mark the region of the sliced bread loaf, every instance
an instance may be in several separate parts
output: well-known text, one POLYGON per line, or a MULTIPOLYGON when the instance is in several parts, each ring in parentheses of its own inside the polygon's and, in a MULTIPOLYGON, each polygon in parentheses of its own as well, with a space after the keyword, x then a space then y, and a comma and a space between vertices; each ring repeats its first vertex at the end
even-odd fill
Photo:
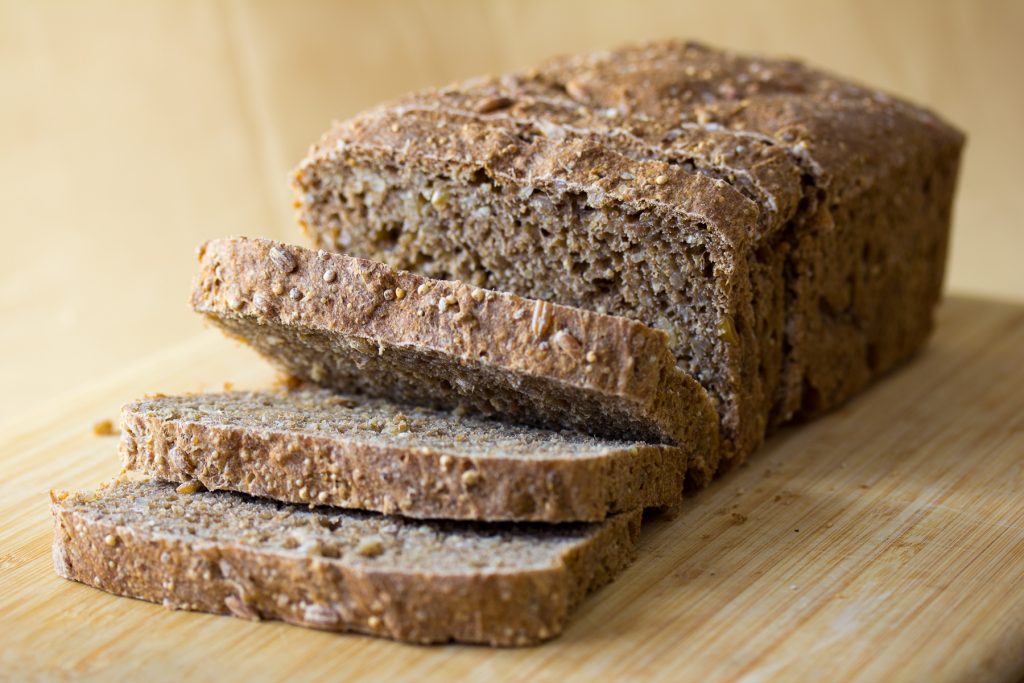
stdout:
POLYGON ((527 645, 558 635, 573 607, 589 592, 608 582, 631 561, 639 531, 640 512, 617 515, 600 524, 550 525, 486 525, 449 522, 419 522, 369 513, 324 509, 312 511, 228 493, 177 494, 173 485, 145 482, 121 482, 92 493, 51 495, 55 532, 53 555, 58 574, 112 593, 159 603, 171 608, 229 614, 248 619, 276 619, 324 630, 355 631, 418 643, 457 641, 498 645, 527 645))
POLYGON ((254 239, 236 238, 210 241, 199 252, 200 269, 192 295, 193 307, 229 334, 248 343, 283 370, 295 376, 346 392, 385 397, 404 403, 500 415, 507 420, 552 427, 571 427, 589 434, 677 445, 687 452, 691 482, 706 481, 717 465, 717 417, 704 389, 676 365, 667 334, 631 320, 485 290, 457 282, 435 280, 395 270, 380 263, 254 239))
POLYGON ((692 43, 671 40, 555 59, 526 72, 472 80, 410 95, 337 124, 313 147, 294 175, 300 223, 318 246, 387 262, 394 267, 629 317, 673 332, 673 348, 681 364, 709 390, 721 413, 723 462, 735 463, 755 448, 774 424, 827 411, 911 355, 927 337, 941 285, 962 135, 927 110, 791 60, 734 54, 692 43))
POLYGON ((197 482, 208 489, 227 489, 287 502, 339 506, 422 518, 564 522, 600 520, 613 513, 646 507, 676 505, 683 490, 686 456, 681 448, 601 439, 567 431, 551 431, 418 407, 401 406, 381 399, 337 395, 325 389, 309 389, 151 397, 128 404, 122 409, 120 454, 126 469, 177 482, 197 482))

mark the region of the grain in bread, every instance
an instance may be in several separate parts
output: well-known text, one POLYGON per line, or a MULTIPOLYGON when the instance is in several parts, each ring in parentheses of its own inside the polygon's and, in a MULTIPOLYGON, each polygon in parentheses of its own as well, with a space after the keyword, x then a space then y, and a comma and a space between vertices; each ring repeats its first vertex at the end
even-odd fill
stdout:
POLYGON ((323 389, 279 390, 149 397, 122 407, 120 455, 127 470, 184 484, 197 483, 210 490, 223 489, 289 502, 369 510, 418 518, 538 521, 598 521, 614 513, 652 506, 670 506, 680 502, 687 459, 682 448, 595 438, 575 432, 545 430, 359 396, 342 396, 323 389))
POLYGON ((686 450, 689 477, 694 483, 705 481, 717 463, 717 418, 704 389, 677 366, 666 334, 631 320, 485 290, 461 283, 435 280, 395 270, 380 263, 254 239, 234 238, 210 241, 199 250, 200 268, 192 294, 192 307, 230 335, 242 339, 287 373, 343 392, 390 398, 398 402, 501 416, 505 420, 550 427, 569 427, 594 435, 675 445, 686 450))
POLYGON ((301 223, 318 246, 386 262, 395 267, 633 318, 671 332, 678 362, 707 388, 721 413, 724 464, 734 464, 755 448, 773 425, 827 411, 912 354, 927 338, 943 275, 951 205, 963 136, 928 111, 790 60, 737 55, 691 43, 665 41, 617 50, 554 59, 526 73, 479 79, 411 95, 332 127, 294 173, 301 223))
POLYGON ((59 575, 113 593, 183 609, 226 614, 252 620, 275 619, 318 629, 359 632, 418 643, 455 641, 496 645, 529 645, 558 635, 573 608, 585 595, 608 582, 632 560, 639 530, 640 512, 618 514, 599 524, 527 525, 427 522, 331 508, 309 510, 224 492, 179 494, 171 484, 122 481, 93 492, 50 496, 55 530, 53 555, 59 575))

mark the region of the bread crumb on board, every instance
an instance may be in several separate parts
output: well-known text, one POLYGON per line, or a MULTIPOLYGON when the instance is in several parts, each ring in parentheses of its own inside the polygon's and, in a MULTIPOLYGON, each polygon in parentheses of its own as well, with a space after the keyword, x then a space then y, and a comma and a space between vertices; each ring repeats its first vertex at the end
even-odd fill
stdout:
POLYGON ((190 480, 181 483, 175 488, 176 493, 188 495, 205 491, 205 487, 197 480, 190 480))
POLYGON ((379 537, 371 536, 361 540, 356 548, 356 552, 360 555, 366 557, 375 557, 383 553, 384 547, 383 542, 379 537))
POLYGON ((103 437, 106 436, 116 436, 119 434, 119 430, 115 426, 112 420, 108 419, 104 419, 93 424, 92 429, 94 435, 103 437))

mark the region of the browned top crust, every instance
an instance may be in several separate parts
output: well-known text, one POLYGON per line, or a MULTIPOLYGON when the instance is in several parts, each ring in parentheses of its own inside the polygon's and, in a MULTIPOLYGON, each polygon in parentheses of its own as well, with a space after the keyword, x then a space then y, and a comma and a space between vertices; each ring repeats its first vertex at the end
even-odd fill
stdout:
POLYGON ((805 175, 838 202, 870 189, 883 177, 921 153, 944 153, 963 144, 963 135, 925 109, 790 60, 739 55, 689 42, 670 40, 583 55, 558 57, 527 73, 480 79, 418 93, 332 127, 295 173, 300 193, 305 189, 303 168, 350 145, 375 152, 398 163, 415 157, 479 168, 494 176, 508 175, 537 184, 563 184, 585 192, 594 200, 606 197, 646 211, 675 213, 703 229, 712 250, 760 238, 780 228, 797 210, 805 175))
POLYGON ((964 136, 925 109, 792 60, 740 55, 691 42, 663 41, 604 53, 556 58, 537 70, 537 78, 554 87, 563 86, 569 96, 591 108, 603 107, 618 110, 623 117, 699 125, 731 132, 738 140, 746 136, 763 136, 802 159, 819 179, 856 194, 869 188, 875 174, 872 169, 881 161, 895 165, 902 164, 906 156, 932 144, 960 146, 964 136))

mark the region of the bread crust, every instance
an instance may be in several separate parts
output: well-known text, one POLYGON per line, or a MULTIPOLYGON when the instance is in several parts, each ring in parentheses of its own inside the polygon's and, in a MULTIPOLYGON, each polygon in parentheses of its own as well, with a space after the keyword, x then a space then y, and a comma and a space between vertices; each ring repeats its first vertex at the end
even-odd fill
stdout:
MULTIPOLYGON (((507 526, 501 532, 452 523, 393 522, 396 530, 372 541, 384 544, 378 555, 344 548, 334 557, 321 554, 325 546, 305 552, 268 545, 243 531, 219 530, 220 524, 233 528, 243 516, 257 533, 261 528, 258 513, 269 517, 270 535, 278 532, 281 507, 228 493, 176 495, 172 485, 148 483, 121 483, 93 494, 51 495, 54 529, 54 565, 59 575, 112 593, 161 604, 169 608, 227 614, 251 620, 271 619, 322 630, 359 632, 414 643, 466 642, 503 646, 532 645, 560 634, 574 606, 587 594, 609 581, 632 560, 640 522, 640 512, 616 515, 599 524, 544 528, 507 526), (479 565, 450 563, 431 571, 420 558, 404 559, 417 534, 428 534, 431 543, 479 544, 479 565), (525 542, 544 546, 526 567, 516 568, 514 555, 496 566, 494 558, 525 542), (169 526, 155 531, 140 512, 144 508, 158 526, 169 526), (181 521, 163 519, 177 512, 182 513, 181 521)), ((331 539, 330 524, 363 526, 376 531, 380 525, 363 513, 329 510, 323 512, 288 512, 293 519, 303 515, 315 518, 304 525, 328 524, 316 537, 331 539)))
POLYGON ((248 343, 288 374, 334 389, 390 398, 400 402, 499 415, 508 420, 547 426, 577 428, 585 433, 675 445, 687 450, 689 477, 706 478, 717 466, 717 426, 713 408, 700 384, 677 367, 664 333, 631 320, 472 287, 460 282, 435 280, 395 270, 380 263, 254 239, 234 238, 210 241, 199 252, 200 269, 193 289, 192 306, 221 329, 248 343))
POLYGON ((154 397, 130 403, 122 407, 120 454, 125 469, 176 483, 198 483, 210 490, 230 490, 291 503, 326 505, 420 518, 559 522, 603 520, 607 515, 639 508, 673 506, 681 499, 687 460, 684 450, 676 447, 594 439, 529 428, 494 425, 469 416, 453 417, 424 409, 394 407, 372 399, 334 396, 320 389, 154 397), (369 435, 358 431, 360 420, 373 422, 369 435), (333 422, 349 432, 329 433, 333 422), (385 430, 397 427, 398 433, 389 439, 385 430), (531 444, 547 440, 543 450, 531 444), (353 408, 365 409, 355 417, 353 408))

